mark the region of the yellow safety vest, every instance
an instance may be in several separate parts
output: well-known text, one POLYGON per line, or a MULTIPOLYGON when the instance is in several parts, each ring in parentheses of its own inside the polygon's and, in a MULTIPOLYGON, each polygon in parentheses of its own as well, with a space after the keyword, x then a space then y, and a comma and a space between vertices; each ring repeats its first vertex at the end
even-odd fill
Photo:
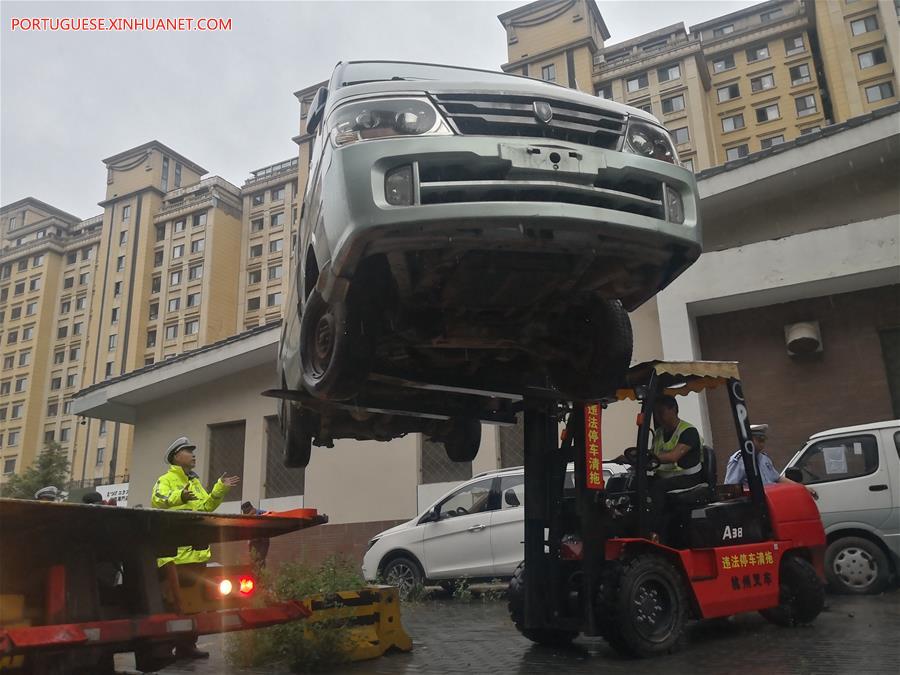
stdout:
MULTIPOLYGON (((158 479, 153 489, 151 504, 153 508, 212 512, 220 505, 229 489, 219 479, 208 494, 198 476, 192 473, 189 477, 180 466, 171 465, 168 471, 158 479), (187 485, 195 498, 187 502, 182 502, 181 493, 187 485)), ((157 562, 160 567, 171 561, 176 564, 205 563, 211 558, 210 548, 196 550, 189 546, 178 547, 175 557, 158 558, 157 562)))
MULTIPOLYGON (((658 456, 673 450, 679 443, 682 433, 695 427, 687 422, 680 420, 678 425, 669 439, 664 440, 664 431, 661 427, 654 432, 653 447, 653 453, 658 456)), ((702 468, 703 455, 702 450, 703 442, 701 437, 700 441, 701 449, 700 460, 695 466, 684 469, 676 463, 662 462, 656 472, 659 477, 687 476, 700 472, 702 468)))

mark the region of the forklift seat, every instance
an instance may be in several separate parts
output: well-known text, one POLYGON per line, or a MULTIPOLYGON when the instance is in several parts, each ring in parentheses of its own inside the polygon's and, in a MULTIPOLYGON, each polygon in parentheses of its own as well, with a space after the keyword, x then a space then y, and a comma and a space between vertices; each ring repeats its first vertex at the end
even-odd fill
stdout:
POLYGON ((716 488, 717 480, 715 452, 711 447, 704 445, 701 450, 703 455, 701 472, 702 477, 701 482, 691 487, 669 491, 666 496, 673 504, 690 506, 706 504, 716 501, 716 488))

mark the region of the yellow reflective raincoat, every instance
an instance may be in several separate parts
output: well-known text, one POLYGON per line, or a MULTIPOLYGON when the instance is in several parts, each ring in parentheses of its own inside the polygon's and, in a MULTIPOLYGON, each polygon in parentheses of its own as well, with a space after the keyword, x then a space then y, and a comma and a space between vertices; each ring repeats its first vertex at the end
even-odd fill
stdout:
MULTIPOLYGON (((220 505, 230 488, 218 480, 208 494, 196 473, 186 474, 182 467, 172 464, 168 471, 158 479, 153 489, 151 504, 154 508, 212 512, 220 505), (189 487, 195 498, 184 503, 181 497, 185 486, 189 487)), ((177 564, 196 563, 206 563, 212 555, 210 549, 195 550, 190 545, 177 548, 177 554, 173 557, 158 558, 157 562, 160 567, 170 562, 177 564)))

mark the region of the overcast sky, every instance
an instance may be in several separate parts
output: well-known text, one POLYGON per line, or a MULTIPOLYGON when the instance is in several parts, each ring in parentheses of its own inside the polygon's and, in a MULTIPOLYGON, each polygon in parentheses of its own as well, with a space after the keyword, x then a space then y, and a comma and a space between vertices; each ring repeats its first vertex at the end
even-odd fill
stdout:
MULTIPOLYGON (((220 2, 174 3, 0 2, 0 205, 31 195, 83 218, 99 214, 105 188, 105 174, 101 159, 154 138, 240 187, 249 171, 296 155, 296 147, 290 139, 299 131, 298 104, 292 92, 328 77, 336 61, 347 59, 392 59, 433 62, 496 69, 507 60, 505 35, 496 15, 527 3, 523 2, 419 2, 220 2), (13 17, 112 17, 116 16, 180 16, 232 18, 232 31, 213 33, 83 33, 11 31, 13 17)), ((597 2, 612 35, 608 45, 682 20, 688 26, 756 3, 711 1, 653 1, 603 2, 597 2)))

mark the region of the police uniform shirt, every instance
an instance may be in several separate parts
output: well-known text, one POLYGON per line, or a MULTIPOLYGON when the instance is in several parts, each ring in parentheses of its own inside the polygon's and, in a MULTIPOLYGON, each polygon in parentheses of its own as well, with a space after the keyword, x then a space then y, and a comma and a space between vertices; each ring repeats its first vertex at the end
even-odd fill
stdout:
MULTIPOLYGON (((745 470, 744 463, 741 456, 741 451, 737 451, 732 455, 728 461, 724 483, 727 484, 739 485, 748 483, 745 470)), ((764 485, 775 483, 779 480, 780 474, 776 469, 770 457, 764 452, 757 453, 758 459, 758 464, 762 481, 764 485)))

